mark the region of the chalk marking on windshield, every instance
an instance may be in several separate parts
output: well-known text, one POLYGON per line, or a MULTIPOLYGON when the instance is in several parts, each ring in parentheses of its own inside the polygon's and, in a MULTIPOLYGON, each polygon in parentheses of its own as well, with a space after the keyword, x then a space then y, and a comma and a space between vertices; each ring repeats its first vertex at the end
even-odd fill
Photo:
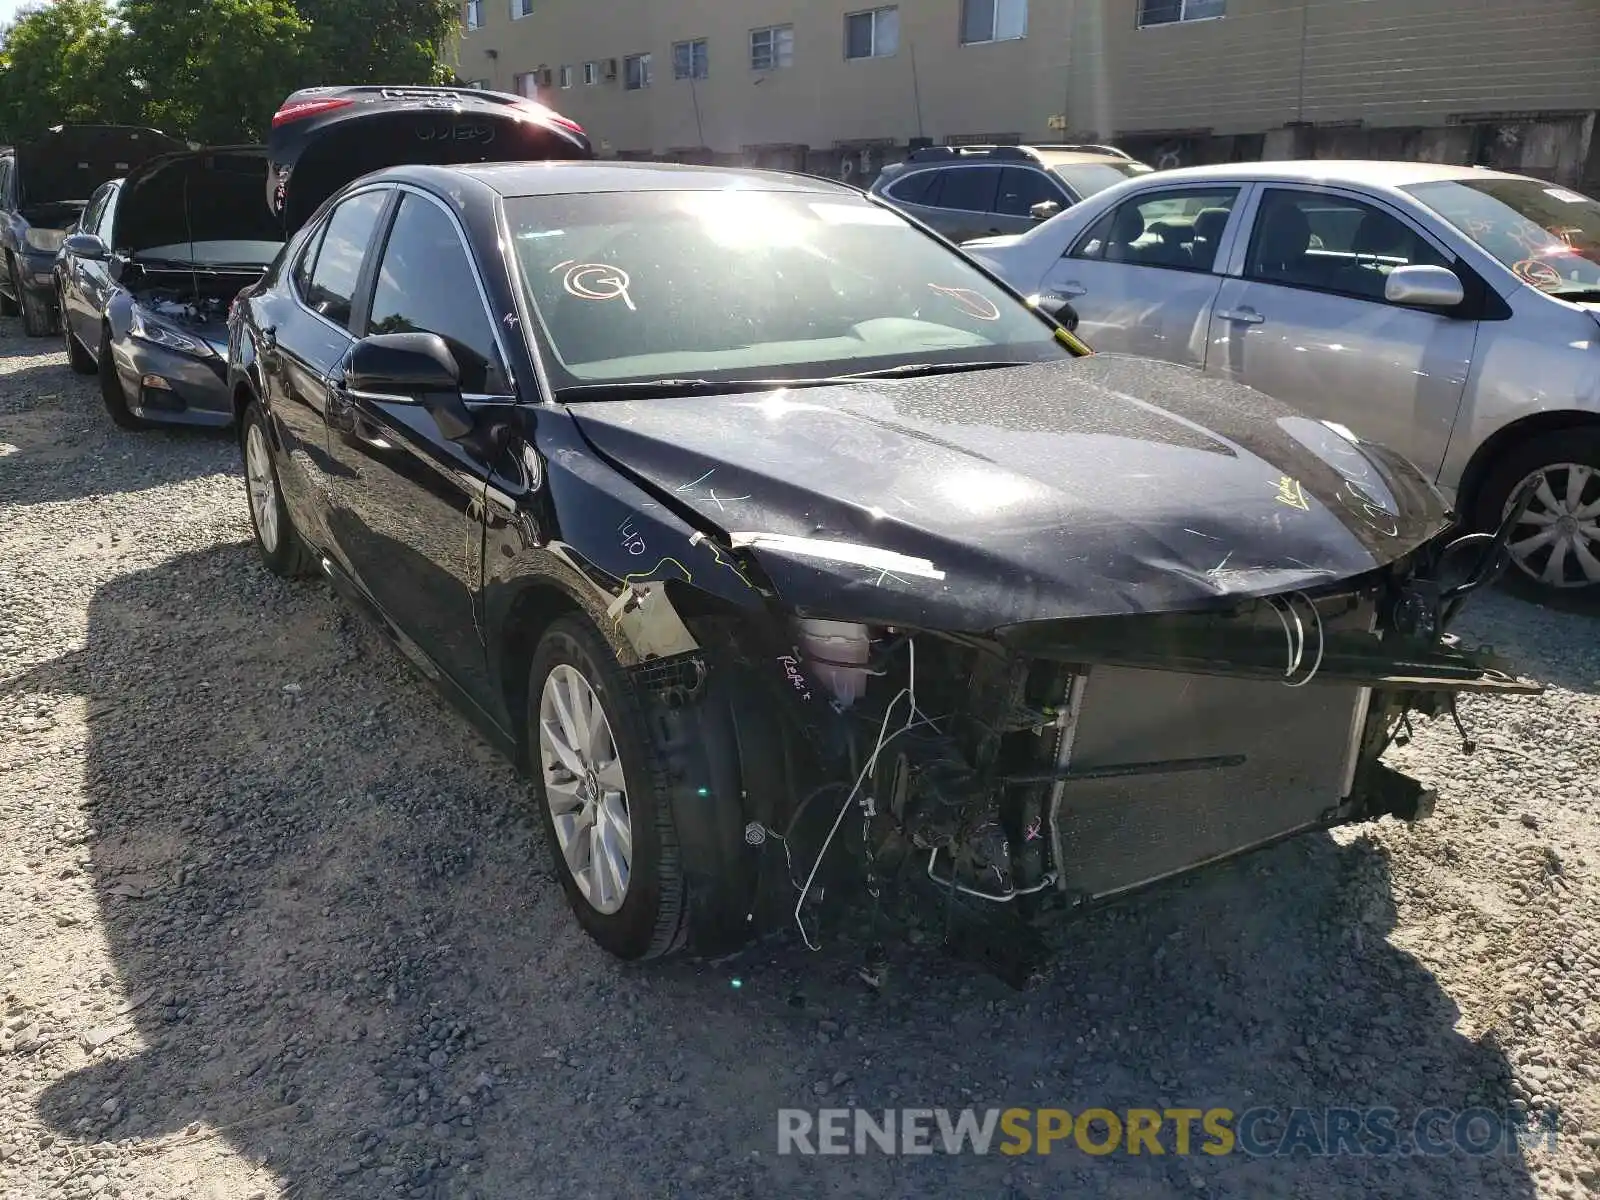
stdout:
POLYGON ((715 468, 712 468, 696 479, 677 488, 676 491, 680 493, 688 491, 700 485, 715 472, 715 468))
POLYGON ((631 297, 631 278, 625 270, 607 264, 574 262, 569 259, 551 268, 550 274, 565 269, 563 280, 564 289, 576 298, 594 301, 622 300, 630 311, 637 312, 637 307, 631 297))
POLYGON ((1302 511, 1310 512, 1310 506, 1300 481, 1284 474, 1278 481, 1275 499, 1279 502, 1302 511))
POLYGON ((932 290, 951 299, 968 314, 978 319, 991 322, 999 320, 1002 314, 998 306, 982 295, 970 289, 940 285, 931 283, 926 285, 932 290))

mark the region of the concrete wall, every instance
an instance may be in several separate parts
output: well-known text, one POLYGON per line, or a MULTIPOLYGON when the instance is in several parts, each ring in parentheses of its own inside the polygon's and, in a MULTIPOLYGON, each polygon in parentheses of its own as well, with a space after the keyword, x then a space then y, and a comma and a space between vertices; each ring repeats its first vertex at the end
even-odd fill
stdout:
POLYGON ((910 139, 1115 140, 1143 158, 1168 165, 1237 159, 1366 155, 1488 163, 1569 182, 1600 183, 1600 142, 1593 137, 1594 113, 1600 109, 1600 0, 1228 0, 1225 17, 1140 29, 1137 0, 1031 0, 1026 38, 964 47, 959 40, 961 0, 907 0, 899 5, 900 45, 893 57, 849 61, 844 58, 844 15, 870 6, 870 0, 604 0, 535 0, 532 16, 512 21, 509 0, 483 0, 484 26, 461 37, 458 71, 510 91, 517 72, 573 67, 572 89, 544 88, 540 97, 586 125, 603 152, 796 165, 866 181, 910 139), (783 22, 794 25, 794 66, 757 73, 749 63, 749 30, 783 22), (630 92, 619 79, 584 86, 581 65, 644 52, 653 54, 654 86, 630 92), (709 78, 692 83, 672 79, 672 44, 693 37, 709 40, 709 78))

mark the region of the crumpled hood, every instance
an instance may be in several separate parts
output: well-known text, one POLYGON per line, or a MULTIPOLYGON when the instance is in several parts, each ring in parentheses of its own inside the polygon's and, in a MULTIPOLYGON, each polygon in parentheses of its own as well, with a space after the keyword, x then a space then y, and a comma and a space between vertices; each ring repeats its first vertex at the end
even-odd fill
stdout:
POLYGON ((1447 527, 1450 515, 1438 493, 1405 461, 1332 425, 1308 418, 1252 389, 1154 360, 1106 355, 973 373, 726 397, 579 403, 569 409, 595 448, 752 554, 785 602, 810 613, 949 629, 985 630, 1020 621, 1193 609, 1227 598, 1312 588, 1365 573, 1400 558, 1447 527))

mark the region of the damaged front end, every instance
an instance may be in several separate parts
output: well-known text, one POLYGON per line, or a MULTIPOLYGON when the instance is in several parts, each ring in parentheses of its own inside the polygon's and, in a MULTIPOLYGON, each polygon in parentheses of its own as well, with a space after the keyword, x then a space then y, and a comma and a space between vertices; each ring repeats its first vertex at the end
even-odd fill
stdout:
MULTIPOLYGON (((1432 793, 1380 761, 1414 716, 1454 718, 1458 694, 1531 695, 1543 688, 1513 676, 1490 650, 1468 651, 1448 629, 1463 600, 1505 570, 1507 539, 1525 495, 1496 535, 1441 535, 1383 569, 1321 588, 1232 600, 1202 611, 1025 622, 980 634, 813 618, 769 606, 765 617, 698 611, 695 593, 652 584, 626 587, 610 615, 662 655, 634 668, 646 691, 667 709, 717 704, 729 712, 716 742, 731 765, 699 795, 737 793, 743 861, 696 879, 689 858, 691 893, 714 899, 698 924, 747 931, 757 916, 796 923, 813 946, 821 896, 844 890, 873 897, 893 878, 940 898, 948 937, 1020 985, 1037 963, 1032 929, 1042 915, 1119 894, 1314 829, 1390 816, 1413 821, 1432 812, 1432 793)), ((772 599, 757 558, 732 552, 744 579, 772 599)), ((697 820, 679 815, 692 848, 697 820)))

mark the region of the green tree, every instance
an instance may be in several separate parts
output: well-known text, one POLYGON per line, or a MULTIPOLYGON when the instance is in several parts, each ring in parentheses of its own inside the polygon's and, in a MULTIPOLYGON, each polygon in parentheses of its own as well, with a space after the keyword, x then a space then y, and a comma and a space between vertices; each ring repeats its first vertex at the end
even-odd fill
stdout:
POLYGON ((450 78, 449 51, 459 31, 463 11, 459 0, 293 0, 294 6, 311 26, 309 41, 311 60, 306 64, 307 76, 299 86, 339 83, 438 84, 450 78))
POLYGON ((123 38, 113 19, 113 10, 107 0, 55 0, 26 11, 3 33, 0 45, 0 140, 20 141, 61 123, 116 123, 137 119, 143 103, 126 77, 111 66, 123 38))
POLYGON ((257 141, 263 136, 279 101, 300 85, 308 55, 306 41, 310 28, 287 0, 122 0, 120 14, 126 33, 119 46, 117 63, 143 98, 143 118, 150 124, 208 144, 257 141))

